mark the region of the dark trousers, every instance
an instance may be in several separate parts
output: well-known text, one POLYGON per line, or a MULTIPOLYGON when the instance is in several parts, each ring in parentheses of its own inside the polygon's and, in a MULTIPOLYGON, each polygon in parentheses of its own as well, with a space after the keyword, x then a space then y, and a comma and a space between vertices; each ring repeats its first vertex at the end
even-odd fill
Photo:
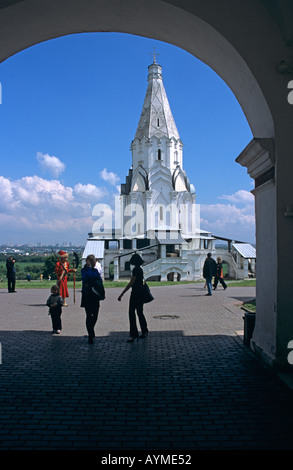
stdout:
POLYGON ((60 330, 60 332, 62 328, 61 315, 62 311, 61 308, 55 307, 57 308, 52 308, 51 307, 50 312, 52 323, 52 327, 54 331, 60 330))
POLYGON ((86 311, 86 326, 89 338, 91 339, 95 337, 95 335, 94 328, 97 321, 98 316, 98 312, 92 312, 86 311))
POLYGON ((227 288, 227 286, 223 278, 219 278, 216 276, 215 275, 214 283, 213 287, 216 288, 217 288, 217 287, 219 281, 225 290, 227 288))
POLYGON ((209 276, 205 278, 208 291, 208 292, 211 296, 212 292, 212 277, 209 276))
POLYGON ((95 336, 94 328, 97 321, 100 303, 99 304, 98 296, 95 294, 90 290, 90 291, 85 294, 85 292, 82 296, 81 307, 85 308, 86 318, 86 326, 88 334, 90 340, 94 338, 95 336))
POLYGON ((89 338, 90 339, 94 338, 95 336, 94 328, 97 321, 99 309, 99 306, 91 307, 87 306, 85 309, 86 315, 86 326, 89 338))
POLYGON ((136 297, 132 295, 130 296, 129 309, 130 334, 131 337, 137 337, 138 335, 138 331, 136 321, 136 312, 138 317, 142 334, 144 334, 148 331, 147 324, 143 311, 143 303, 140 299, 134 298, 136 297))
POLYGON ((8 292, 14 292, 15 290, 15 276, 10 277, 9 275, 8 280, 8 292))

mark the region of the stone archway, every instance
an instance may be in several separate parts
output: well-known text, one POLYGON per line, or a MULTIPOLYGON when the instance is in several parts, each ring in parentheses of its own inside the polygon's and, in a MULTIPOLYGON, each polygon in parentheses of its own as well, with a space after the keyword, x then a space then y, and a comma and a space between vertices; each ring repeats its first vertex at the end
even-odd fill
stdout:
POLYGON ((289 78, 278 72, 278 63, 293 60, 287 42, 292 32, 286 20, 293 13, 291 0, 276 1, 256 0, 242 3, 229 0, 224 3, 211 0, 125 0, 46 0, 39 2, 30 0, 4 2, 0 8, 0 62, 21 50, 46 40, 78 32, 123 32, 158 39, 182 48, 207 64, 227 83, 240 104, 255 137, 238 159, 239 163, 246 167, 257 183, 254 192, 256 199, 256 235, 258 264, 257 281, 257 317, 252 346, 267 363, 284 368, 288 367, 287 349, 293 327, 292 307, 293 303, 293 289, 287 289, 287 283, 291 276, 291 265, 282 261, 293 258, 292 236, 293 228, 292 223, 293 187, 291 183, 293 138, 291 128, 293 108, 287 100, 289 78))
MULTIPOLYGON (((0 58, 1 62, 19 51, 38 43, 54 38, 70 34, 82 32, 123 32, 161 40, 182 48, 207 64, 224 80, 234 93, 244 112, 253 134, 258 137, 274 137, 274 126, 272 116, 262 90, 247 63, 235 47, 210 21, 209 14, 203 7, 207 2, 203 0, 197 0, 194 4, 198 3, 196 16, 182 7, 182 1, 141 0, 143 1, 129 0, 122 2, 118 0, 65 0, 61 2, 57 0, 46 0, 39 4, 31 0, 13 1, 4 3, 14 5, 2 9, 0 19, 0 44, 4 43, 6 47, 1 47, 0 58), (199 6, 204 14, 201 19, 199 6)), ((223 6, 213 5, 214 15, 219 9, 219 18, 224 18, 223 6)), ((238 10, 230 6, 226 6, 228 14, 232 15, 238 10)), ((249 10, 245 15, 249 17, 249 10)))
POLYGON ((182 271, 175 268, 173 268, 166 273, 167 281, 173 282, 177 282, 181 280, 182 272, 182 271))

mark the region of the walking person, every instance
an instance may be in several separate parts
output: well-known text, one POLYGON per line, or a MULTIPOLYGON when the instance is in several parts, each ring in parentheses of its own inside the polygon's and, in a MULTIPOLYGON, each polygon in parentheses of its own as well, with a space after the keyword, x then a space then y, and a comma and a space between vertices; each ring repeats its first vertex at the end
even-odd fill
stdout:
POLYGON ((211 296, 212 294, 212 278, 217 275, 216 274, 216 261, 212 258, 211 253, 208 253, 208 254, 203 267, 203 277, 205 278, 207 285, 208 291, 207 296, 211 296))
POLYGON ((127 341, 132 343, 138 338, 144 338, 148 335, 148 331, 147 324, 143 311, 143 271, 141 267, 143 261, 139 254, 135 253, 129 261, 131 265, 134 265, 131 278, 128 284, 118 298, 118 301, 121 301, 123 295, 132 287, 129 304, 130 339, 127 341), (136 312, 138 317, 142 334, 139 337, 137 328, 136 317, 136 312))
POLYGON ((102 277, 102 269, 101 264, 99 260, 99 259, 96 258, 96 263, 95 267, 98 271, 101 277, 102 277))
POLYGON ((52 333, 59 334, 61 333, 62 327, 61 316, 62 312, 63 300, 61 296, 60 295, 60 291, 58 286, 54 284, 51 288, 51 294, 49 298, 47 300, 46 304, 49 308, 49 315, 51 315, 52 327, 53 330, 52 333))
POLYGON ((13 293, 16 292, 15 287, 16 280, 15 263, 15 258, 14 260, 13 256, 9 256, 6 262, 7 275, 8 285, 8 291, 9 293, 13 293))
POLYGON ((224 291, 227 287, 227 286, 223 278, 223 270, 222 261, 221 257, 217 257, 216 271, 216 275, 214 280, 214 284, 213 287, 215 291, 217 288, 218 282, 220 282, 224 289, 224 291))
POLYGON ((95 268, 96 260, 94 255, 88 255, 86 259, 86 265, 81 269, 82 287, 82 292, 81 307, 85 308, 86 318, 86 326, 88 334, 88 340, 89 344, 93 344, 93 338, 95 337, 95 333, 94 329, 97 321, 100 305, 100 300, 103 300, 105 298, 103 285, 101 277, 97 269, 95 268))

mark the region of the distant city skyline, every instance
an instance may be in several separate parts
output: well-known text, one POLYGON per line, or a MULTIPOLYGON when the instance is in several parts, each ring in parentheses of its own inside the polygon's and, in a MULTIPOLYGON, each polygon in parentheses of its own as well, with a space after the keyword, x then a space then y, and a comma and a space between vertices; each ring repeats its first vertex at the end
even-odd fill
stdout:
POLYGON ((84 246, 84 244, 81 244, 77 243, 77 244, 70 242, 63 242, 55 244, 50 243, 46 244, 42 244, 44 243, 36 242, 38 243, 25 243, 21 244, 17 243, 5 243, 1 245, 0 244, 0 249, 6 247, 27 247, 25 246, 32 247, 69 247, 84 246))
POLYGON ((252 181, 242 167, 234 160, 253 137, 240 106, 229 88, 210 68, 185 51, 162 42, 125 34, 111 33, 89 33, 62 37, 28 48, 0 64, 0 80, 2 87, 2 103, 0 107, 0 151, 1 163, 0 186, 0 243, 30 243, 55 244, 67 239, 73 243, 84 244, 93 224, 92 210, 96 203, 112 203, 127 175, 131 162, 130 145, 137 127, 147 86, 147 68, 153 60, 152 51, 155 46, 157 62, 162 66, 164 83, 171 108, 183 145, 183 168, 194 187, 201 210, 201 227, 216 235, 255 243, 254 199, 251 193, 252 181))

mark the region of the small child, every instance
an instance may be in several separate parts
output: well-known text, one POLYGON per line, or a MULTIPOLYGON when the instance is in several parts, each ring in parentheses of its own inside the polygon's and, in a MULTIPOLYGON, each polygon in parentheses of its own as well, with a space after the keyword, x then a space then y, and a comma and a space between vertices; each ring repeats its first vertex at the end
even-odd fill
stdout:
POLYGON ((51 294, 47 301, 46 305, 49 307, 49 315, 51 315, 52 325, 53 329, 52 333, 59 334, 61 333, 62 326, 61 323, 61 315, 62 311, 63 301, 62 296, 61 298, 59 288, 56 284, 51 287, 51 294))

